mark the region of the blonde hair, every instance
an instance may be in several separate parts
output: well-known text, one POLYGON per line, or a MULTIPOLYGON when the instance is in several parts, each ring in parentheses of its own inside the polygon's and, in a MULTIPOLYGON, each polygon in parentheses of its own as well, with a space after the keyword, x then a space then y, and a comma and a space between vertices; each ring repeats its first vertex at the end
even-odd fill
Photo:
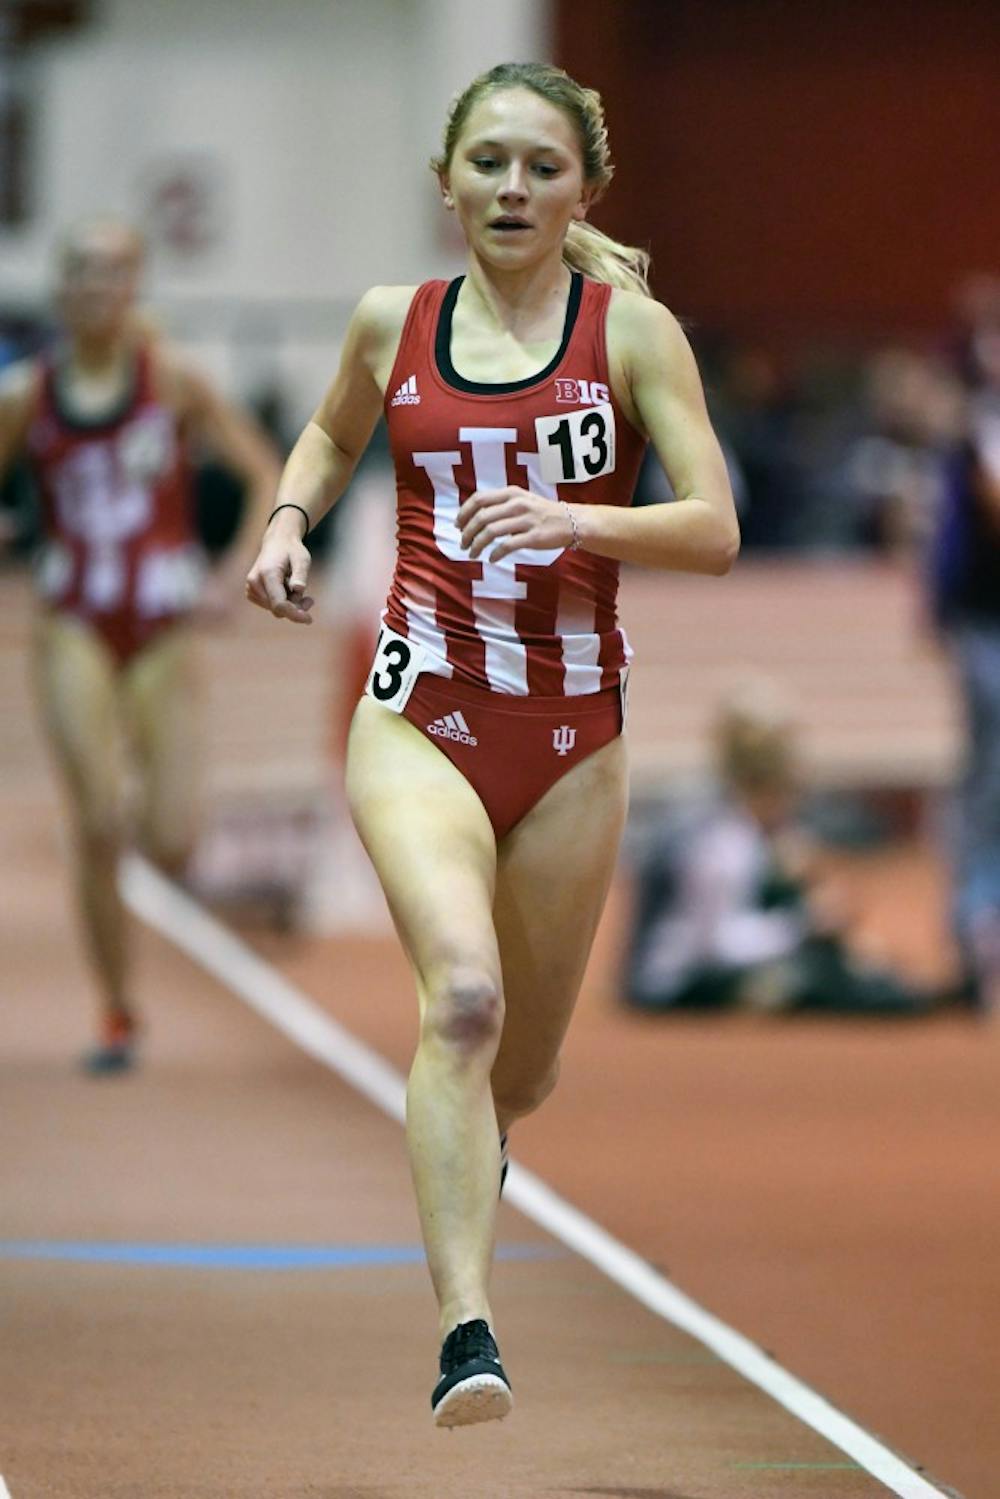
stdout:
MULTIPOLYGON (((458 139, 473 108, 488 94, 511 88, 527 88, 561 110, 575 126, 580 145, 585 183, 591 188, 593 202, 603 196, 615 172, 609 151, 607 130, 600 94, 579 84, 560 68, 540 63, 502 63, 476 77, 452 103, 449 110, 441 155, 431 160, 431 168, 440 176, 448 170, 458 139)), ((649 296, 648 276, 650 257, 646 250, 621 244, 586 222, 574 221, 568 227, 563 248, 563 263, 597 281, 649 296)))
POLYGON ((61 273, 66 270, 73 257, 79 254, 89 242, 103 242, 105 248, 110 244, 127 264, 130 271, 138 277, 143 267, 146 247, 142 233, 130 223, 110 216, 94 216, 74 221, 61 235, 57 244, 56 259, 61 273))
POLYGON ((793 706, 780 687, 768 678, 752 676, 745 679, 726 694, 719 705, 715 722, 716 757, 723 777, 732 784, 743 789, 787 789, 795 783, 798 773, 798 732, 793 706))
POLYGON ((124 220, 109 216, 94 216, 76 221, 63 231, 56 245, 57 301, 75 259, 96 245, 101 253, 115 255, 121 259, 130 278, 130 305, 125 323, 125 332, 138 342, 150 344, 163 342, 164 330, 158 319, 149 310, 133 305, 138 292, 146 255, 145 239, 140 230, 124 220))

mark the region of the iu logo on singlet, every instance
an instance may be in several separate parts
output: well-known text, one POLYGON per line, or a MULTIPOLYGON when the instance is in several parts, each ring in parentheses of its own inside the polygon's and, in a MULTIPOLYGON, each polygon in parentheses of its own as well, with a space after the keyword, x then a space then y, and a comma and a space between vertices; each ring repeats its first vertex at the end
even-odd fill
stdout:
MULTIPOLYGON (((519 548, 494 562, 485 557, 471 561, 456 521, 463 500, 458 471, 470 458, 475 490, 494 491, 524 480, 512 469, 511 460, 523 471, 531 494, 554 502, 559 500, 558 484, 582 482, 614 471, 614 410, 609 405, 556 413, 534 419, 535 447, 517 427, 458 427, 453 448, 412 453, 413 466, 424 471, 433 493, 433 546, 452 563, 472 570, 469 586, 475 628, 482 640, 486 681, 493 690, 528 695, 528 648, 513 626, 518 603, 529 598, 529 580, 557 562, 565 550, 563 545, 541 549, 519 548)), ((434 613, 408 600, 411 616, 420 622, 423 644, 439 655, 446 654, 434 613)), ((580 676, 574 664, 571 680, 577 691, 595 690, 600 682, 600 666, 587 664, 580 676), (579 685, 594 675, 593 687, 579 685)))
POLYGON ((559 756, 564 756, 574 748, 576 739, 576 729, 567 725, 563 725, 553 730, 553 747, 559 756))

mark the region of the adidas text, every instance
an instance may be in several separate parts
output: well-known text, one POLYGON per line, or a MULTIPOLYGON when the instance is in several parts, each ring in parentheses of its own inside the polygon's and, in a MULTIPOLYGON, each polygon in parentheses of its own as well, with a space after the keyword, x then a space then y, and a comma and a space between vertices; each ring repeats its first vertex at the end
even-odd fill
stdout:
POLYGON ((456 709, 454 713, 447 714, 427 726, 427 732, 433 736, 446 738, 473 747, 478 746, 478 739, 470 733, 468 725, 460 711, 456 709))

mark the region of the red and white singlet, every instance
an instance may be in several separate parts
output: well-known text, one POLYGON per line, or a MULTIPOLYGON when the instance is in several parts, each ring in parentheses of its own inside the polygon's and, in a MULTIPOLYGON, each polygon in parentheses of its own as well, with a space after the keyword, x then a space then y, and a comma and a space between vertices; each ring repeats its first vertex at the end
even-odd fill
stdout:
POLYGON ((519 485, 546 499, 629 506, 645 445, 614 399, 610 386, 605 327, 611 288, 573 273, 561 346, 547 367, 531 378, 501 385, 472 383, 456 373, 450 358, 452 316, 462 280, 429 282, 418 288, 408 313, 384 404, 396 474, 398 559, 383 619, 385 627, 419 647, 419 671, 513 697, 573 698, 617 686, 632 651, 617 621, 618 562, 581 551, 521 549, 497 563, 469 560, 454 521, 459 507, 473 492, 519 485))
POLYGON ((39 589, 49 607, 85 620, 100 634, 122 664, 162 629, 189 611, 195 602, 203 572, 202 554, 195 538, 190 468, 177 416, 156 394, 149 348, 136 352, 132 389, 120 409, 96 423, 77 419, 59 402, 58 365, 50 358, 42 362, 38 407, 28 433, 27 455, 39 486, 46 542, 38 572, 39 589))

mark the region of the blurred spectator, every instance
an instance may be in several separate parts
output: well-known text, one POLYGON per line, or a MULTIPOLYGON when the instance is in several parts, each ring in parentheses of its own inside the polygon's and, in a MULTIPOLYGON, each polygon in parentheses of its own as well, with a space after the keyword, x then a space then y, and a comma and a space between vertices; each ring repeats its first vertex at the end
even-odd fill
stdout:
POLYGON ((797 496, 801 489, 800 461, 794 443, 795 394, 771 353, 757 347, 735 346, 723 353, 717 378, 707 381, 712 415, 731 466, 741 473, 742 502, 740 520, 744 548, 778 550, 793 546, 797 496))
POLYGON ((964 309, 967 319, 961 364, 969 392, 965 435, 954 460, 931 551, 931 582, 936 618, 953 655, 965 706, 967 731, 966 762, 958 789, 954 865, 955 873, 954 924, 965 967, 968 998, 975 1008, 1000 1014, 1000 282, 978 278, 967 287, 964 309))
POLYGON ((927 1014, 934 1000, 885 968, 865 960, 847 944, 849 918, 843 894, 824 871, 820 853, 802 818, 795 725, 786 706, 769 684, 753 682, 723 704, 715 728, 716 793, 703 806, 661 819, 636 870, 635 914, 626 962, 625 995, 630 1004, 648 1011, 715 1009, 740 1006, 781 1013, 810 1010, 850 1014, 900 1016, 927 1014))
MULTIPOLYGON (((675 497, 668 478, 650 443, 642 461, 633 498, 633 505, 640 506, 673 501, 675 497)), ((737 458, 731 447, 720 437, 720 444, 726 464, 738 516, 742 517, 746 508, 746 484, 737 458)))
POLYGON ((871 428, 850 447, 847 469, 857 540, 884 552, 912 556, 916 547, 925 545, 945 489, 948 449, 954 446, 961 428, 962 402, 960 386, 948 372, 932 360, 905 349, 891 348, 878 352, 870 362, 867 381, 871 428))
MULTIPOLYGON (((0 472, 0 564, 11 558, 22 558, 29 554, 36 541, 34 494, 27 467, 24 463, 15 462, 4 472, 0 472)), ((44 316, 0 309, 0 377, 6 367, 40 352, 52 334, 44 316)))

